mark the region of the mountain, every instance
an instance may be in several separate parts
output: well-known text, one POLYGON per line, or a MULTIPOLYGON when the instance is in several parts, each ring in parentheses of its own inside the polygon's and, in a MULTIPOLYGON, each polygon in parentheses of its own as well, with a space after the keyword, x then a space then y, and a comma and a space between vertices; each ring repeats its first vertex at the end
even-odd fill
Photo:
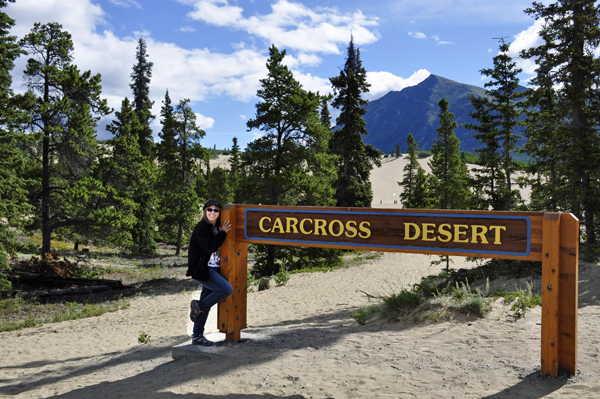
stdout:
POLYGON ((420 150, 429 150, 437 135, 436 129, 439 125, 439 108, 438 103, 441 98, 446 98, 449 102, 449 111, 455 114, 455 120, 459 126, 454 130, 461 143, 461 151, 473 152, 474 148, 481 148, 481 143, 472 137, 473 132, 459 125, 466 123, 472 123, 477 122, 468 115, 473 109, 468 98, 469 93, 473 92, 476 96, 485 96, 486 90, 480 87, 460 83, 432 74, 427 78, 417 85, 406 88, 400 91, 391 91, 381 98, 372 101, 366 106, 367 112, 364 117, 369 134, 363 137, 366 144, 370 144, 385 153, 390 153, 396 144, 400 144, 402 151, 406 151, 406 141, 409 133, 412 133, 419 145, 420 150))

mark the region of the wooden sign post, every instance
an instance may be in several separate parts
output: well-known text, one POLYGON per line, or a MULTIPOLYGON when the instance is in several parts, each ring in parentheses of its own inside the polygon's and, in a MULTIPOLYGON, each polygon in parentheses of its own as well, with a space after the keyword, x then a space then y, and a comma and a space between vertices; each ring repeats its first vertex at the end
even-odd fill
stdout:
POLYGON ((579 221, 571 214, 532 212, 494 212, 478 211, 300 207, 231 205, 223 207, 222 219, 231 221, 233 227, 221 249, 221 270, 224 277, 233 285, 233 295, 218 304, 218 325, 221 332, 226 333, 226 340, 240 340, 242 328, 246 328, 248 243, 280 245, 412 253, 542 261, 542 326, 541 375, 556 377, 559 369, 575 375, 577 359, 577 305, 579 221))

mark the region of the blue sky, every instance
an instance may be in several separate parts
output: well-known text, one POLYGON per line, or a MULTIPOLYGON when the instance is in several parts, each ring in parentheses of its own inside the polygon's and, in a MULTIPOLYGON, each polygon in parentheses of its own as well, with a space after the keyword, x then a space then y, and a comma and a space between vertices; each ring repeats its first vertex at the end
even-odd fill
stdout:
MULTIPOLYGON (((258 131, 247 131, 246 121, 254 117, 260 80, 265 77, 269 46, 273 43, 279 48, 287 50, 286 63, 306 89, 323 93, 330 92, 329 78, 337 75, 345 60, 345 52, 352 33, 372 87, 366 98, 373 101, 391 91, 417 84, 432 73, 463 83, 484 86, 480 70, 491 67, 498 48, 497 38, 502 36, 512 43, 511 54, 516 58, 521 49, 539 43, 537 23, 522 11, 531 5, 531 1, 511 0, 383 0, 375 1, 209 0, 19 0, 4 10, 18 23, 11 33, 21 37, 28 33, 35 22, 58 22, 73 35, 75 62, 79 68, 102 74, 103 94, 112 108, 119 109, 123 98, 132 96, 129 85, 138 37, 143 37, 147 40, 149 58, 154 64, 149 96, 155 101, 153 112, 157 117, 153 124, 154 136, 158 141, 160 107, 167 88, 173 102, 189 98, 200 126, 207 132, 202 144, 207 147, 230 148, 234 136, 242 147, 260 135, 258 131)), ((27 56, 22 56, 13 72, 13 88, 18 92, 24 91, 22 75, 27 56)), ((523 86, 533 72, 533 63, 518 60, 523 86)), ((98 127, 98 139, 111 138, 104 126, 114 118, 113 113, 98 127)))

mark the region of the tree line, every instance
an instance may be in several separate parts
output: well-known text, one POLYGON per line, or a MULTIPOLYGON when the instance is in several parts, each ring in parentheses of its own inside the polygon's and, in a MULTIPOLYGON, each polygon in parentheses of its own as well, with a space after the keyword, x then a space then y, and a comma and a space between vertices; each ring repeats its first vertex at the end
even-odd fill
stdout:
MULTIPOLYGON (((73 63, 74 46, 69 33, 58 23, 36 24, 25 37, 18 39, 9 32, 15 21, 2 11, 0 17, 0 216, 0 279, 4 291, 10 287, 2 272, 8 270, 8 260, 22 248, 17 236, 38 232, 42 235, 41 257, 50 252, 53 239, 60 238, 83 244, 94 243, 114 246, 132 254, 155 254, 158 242, 174 243, 177 256, 186 244, 193 226, 202 215, 201 205, 211 197, 222 202, 277 204, 281 205, 370 206, 372 193, 369 177, 371 169, 379 163, 380 151, 364 144, 361 135, 366 134, 362 94, 369 88, 358 50, 350 40, 346 64, 338 76, 331 79, 335 96, 306 91, 283 62, 286 52, 271 45, 266 65, 268 73, 257 93, 256 116, 247 122, 247 130, 258 130, 263 134, 243 151, 234 137, 228 168, 210 168, 210 159, 215 150, 203 147, 201 141, 206 133, 198 127, 189 99, 172 100, 167 89, 160 110, 160 141, 155 143, 150 125, 157 116, 152 114, 153 103, 149 97, 153 66, 143 38, 139 39, 130 76, 131 97, 123 99, 119 110, 111 110, 102 96, 101 75, 81 70, 73 63), (15 94, 11 89, 11 72, 19 56, 28 57, 24 74, 25 94, 15 94), (96 139, 99 119, 109 116, 113 118, 106 128, 113 136, 101 143, 96 139), (342 127, 333 131, 328 104, 342 110, 335 124, 342 127)), ((283 267, 308 266, 322 262, 337 263, 340 257, 338 250, 280 248, 257 246, 255 254, 257 274, 271 274, 283 267)), ((15 0, 0 0, 1 9, 15 0)))
MULTIPOLYGON (((205 132, 198 127, 188 98, 174 101, 166 91, 160 111, 160 141, 155 144, 150 124, 157 116, 151 113, 153 104, 149 96, 153 68, 143 39, 139 39, 130 76, 131 99, 124 98, 107 129, 113 137, 100 145, 96 139, 98 120, 114 113, 102 97, 101 75, 81 70, 73 63, 73 45, 70 34, 57 23, 35 24, 30 33, 19 40, 8 32, 15 23, 5 12, 0 12, 0 235, 0 271, 8 269, 8 258, 21 248, 16 232, 42 232, 41 256, 51 251, 51 239, 56 236, 77 242, 109 244, 134 254, 154 254, 160 241, 174 244, 179 255, 206 199, 215 198, 222 202, 353 207, 370 207, 373 196, 369 173, 380 164, 381 152, 362 141, 367 132, 363 94, 370 90, 360 55, 351 38, 340 75, 330 78, 333 94, 325 95, 305 90, 283 62, 287 51, 270 46, 266 78, 261 80, 255 116, 247 122, 247 128, 263 134, 242 151, 234 137, 230 152, 229 169, 209 167, 211 150, 200 145, 205 132), (15 95, 10 88, 15 59, 28 56, 24 77, 27 93, 15 95), (341 112, 332 125, 329 104, 341 112)), ((430 163, 432 173, 427 175, 417 162, 418 144, 410 134, 408 142, 409 163, 404 171, 402 201, 410 208, 521 210, 572 212, 582 221, 582 237, 592 251, 597 247, 598 177, 600 169, 598 133, 598 59, 594 54, 599 39, 598 8, 595 1, 563 1, 547 5, 536 3, 524 12, 543 22, 540 34, 544 44, 523 51, 519 57, 534 60, 539 67, 529 89, 519 92, 518 67, 508 54, 509 44, 502 37, 493 67, 480 72, 489 78, 487 97, 471 97, 473 123, 468 126, 483 146, 478 150, 478 167, 470 172, 458 151, 460 143, 453 133, 456 124, 445 100, 440 101, 440 124, 430 163), (523 149, 516 148, 518 124, 523 124, 527 142, 523 149), (518 185, 529 185, 533 193, 528 204, 519 196, 518 185), (513 158, 516 152, 525 152, 531 160, 524 169, 513 158)), ((340 262, 340 250, 256 245, 255 272, 268 276, 281 269, 340 262)), ((0 8, 15 0, 0 0, 0 8)))
POLYGON ((407 141, 408 163, 404 169, 403 179, 399 183, 404 189, 400 197, 405 207, 416 208, 572 212, 581 221, 581 238, 589 255, 598 254, 600 169, 599 102, 600 61, 596 54, 600 39, 599 9, 597 2, 564 0, 547 5, 535 2, 524 12, 543 22, 540 36, 543 44, 521 51, 520 58, 534 61, 537 66, 536 73, 526 90, 520 90, 518 75, 522 72, 508 53, 511 44, 499 37, 499 52, 493 59, 493 67, 480 70, 489 81, 484 85, 488 89, 486 97, 470 96, 473 123, 465 125, 481 143, 475 168, 469 171, 459 153, 459 140, 454 134, 456 123, 445 98, 439 102, 439 127, 429 163, 432 172, 428 175, 417 162, 418 144, 410 134, 407 141), (522 125, 527 144, 517 149, 517 141, 522 137, 515 131, 522 125), (530 187, 532 192, 527 204, 520 194, 521 187, 530 187), (530 158, 526 164, 514 161, 514 155, 525 153, 530 158))

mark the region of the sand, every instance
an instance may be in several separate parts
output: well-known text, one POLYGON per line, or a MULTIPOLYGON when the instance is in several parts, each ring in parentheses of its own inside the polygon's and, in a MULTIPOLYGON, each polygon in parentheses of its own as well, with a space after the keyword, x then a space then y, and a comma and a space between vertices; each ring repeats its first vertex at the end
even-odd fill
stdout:
MULTIPOLYGON (((439 266, 429 266, 432 258, 424 255, 387 253, 362 265, 323 273, 293 275, 287 285, 248 294, 248 332, 265 335, 266 339, 226 345, 227 356, 212 359, 196 358, 172 360, 172 347, 189 340, 188 306, 193 294, 188 292, 132 298, 130 308, 98 317, 52 324, 0 334, 0 397, 44 398, 52 396, 75 398, 358 398, 600 398, 600 264, 580 262, 578 374, 571 377, 561 374, 558 379, 539 378, 541 308, 532 309, 524 318, 511 317, 508 304, 497 301, 491 314, 483 319, 458 315, 449 321, 415 323, 407 318, 391 322, 375 319, 361 326, 349 315, 362 307, 376 303, 363 294, 386 295, 416 283, 423 276, 439 272, 439 266), (141 330, 150 335, 149 344, 137 343, 141 330)), ((380 193, 381 188, 389 188, 397 177, 390 176, 403 160, 393 160, 373 173, 374 201, 394 201, 380 193)), ((453 268, 475 266, 457 256, 453 268)), ((214 311, 209 318, 208 331, 217 331, 214 311)))

